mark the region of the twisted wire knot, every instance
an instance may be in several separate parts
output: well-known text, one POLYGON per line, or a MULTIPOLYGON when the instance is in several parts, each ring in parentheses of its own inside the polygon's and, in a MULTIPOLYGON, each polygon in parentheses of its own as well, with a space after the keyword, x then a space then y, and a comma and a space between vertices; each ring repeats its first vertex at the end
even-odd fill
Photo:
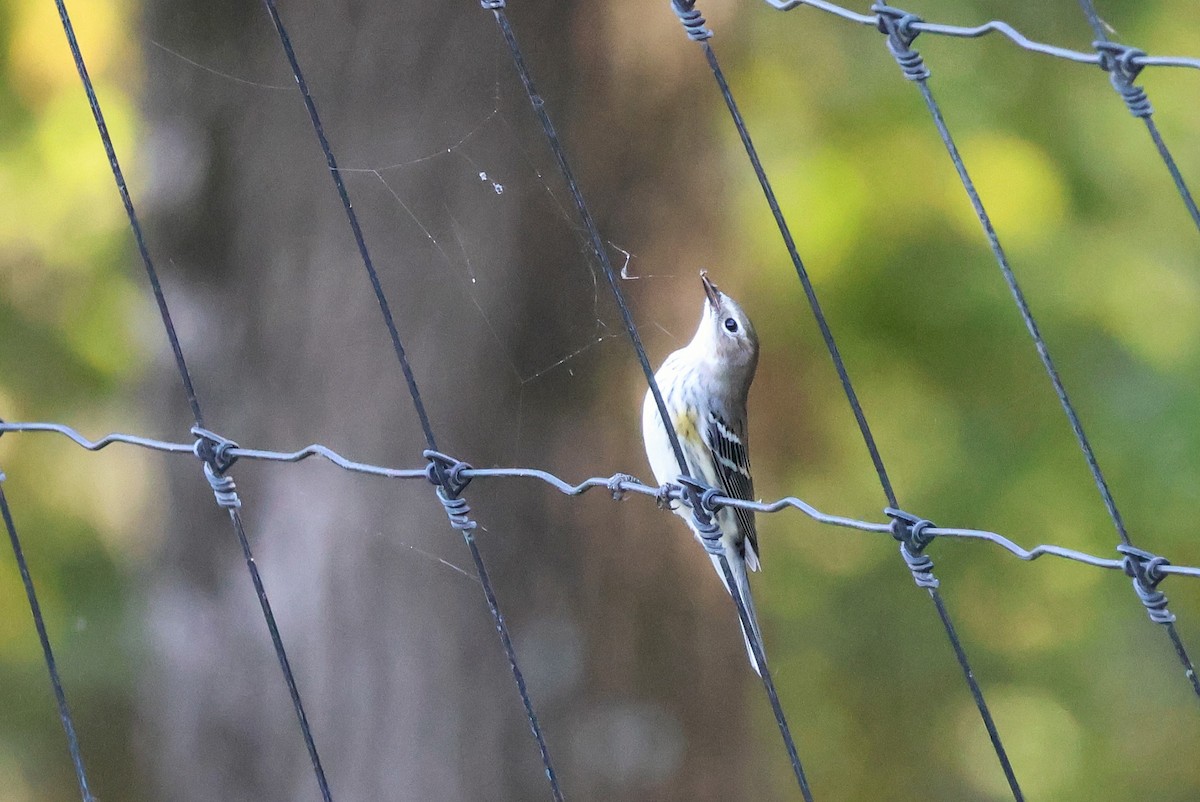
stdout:
POLYGON ((1146 52, 1140 49, 1114 42, 1102 41, 1097 41, 1092 44, 1100 56, 1099 66, 1107 72, 1118 74, 1130 81, 1134 80, 1142 70, 1143 66, 1134 60, 1146 57, 1146 52))
POLYGON ((221 507, 227 509, 240 509, 241 501, 237 493, 236 486, 232 478, 217 471, 211 463, 206 461, 203 466, 204 474, 214 494, 217 504, 221 507))
POLYGON ((1132 578, 1134 589, 1152 621, 1161 624, 1173 623, 1177 618, 1167 609, 1168 601, 1166 594, 1156 588, 1166 575, 1160 568, 1170 564, 1166 558, 1122 543, 1117 550, 1124 555, 1122 568, 1125 574, 1132 578))
POLYGON ((467 486, 472 478, 464 473, 472 469, 472 465, 440 452, 428 449, 421 453, 429 462, 425 472, 429 481, 436 486, 445 489, 450 497, 457 497, 467 486))
POLYGON ((709 514, 714 514, 723 509, 725 505, 717 501, 717 497, 722 494, 715 488, 709 488, 700 495, 700 504, 709 514))
POLYGON ((626 473, 617 473, 608 479, 606 486, 614 501, 620 501, 624 499, 627 491, 622 485, 627 482, 636 482, 636 477, 626 473))
POLYGON ((480 4, 483 9, 490 10, 497 10, 505 8, 506 0, 480 0, 480 4))
POLYGON ((207 429, 197 426, 193 426, 190 431, 197 439, 193 447, 193 453, 219 476, 225 473, 237 461, 237 456, 230 453, 234 449, 238 448, 238 444, 234 441, 207 429))
POLYGON ((925 531, 935 526, 932 522, 896 508, 889 507, 883 512, 892 519, 891 526, 891 534, 898 541, 909 544, 914 554, 920 554, 934 538, 925 531))
POLYGON ((1116 87, 1130 112, 1134 117, 1145 118, 1153 115, 1153 108, 1143 88, 1133 84, 1124 84, 1116 87))
POLYGON ((935 526, 932 522, 896 508, 885 508, 885 514, 892 518, 891 533, 900 543, 900 552, 918 586, 923 588, 934 589, 939 586, 939 580, 931 574, 934 566, 932 559, 923 551, 935 538, 926 531, 935 526))
POLYGON ((706 21, 699 11, 695 7, 695 0, 672 0, 672 8, 682 23, 689 38, 693 41, 700 42, 711 38, 714 34, 706 25, 706 21))
POLYGON ((703 519, 694 510, 692 524, 701 543, 705 549, 710 555, 719 556, 724 553, 724 545, 721 540, 722 531, 714 518, 710 517, 703 519))
POLYGON ((919 52, 910 47, 920 32, 915 25, 923 21, 919 16, 890 6, 883 2, 872 5, 871 9, 877 16, 877 28, 887 36, 887 46, 901 68, 905 78, 912 81, 924 81, 930 77, 930 71, 925 65, 919 52))
POLYGON ((1100 55, 1099 67, 1109 73, 1110 81, 1114 88, 1121 96, 1132 115, 1141 118, 1149 117, 1154 111, 1143 88, 1133 83, 1144 67, 1134 60, 1147 56, 1144 50, 1113 42, 1099 41, 1092 44, 1100 55))
POLYGON ((922 552, 913 552, 907 542, 901 542, 900 547, 900 552, 908 567, 918 587, 929 589, 935 589, 939 587, 939 581, 932 573, 934 565, 930 557, 922 552))
MULTIPOLYGON (((720 511, 725 505, 717 501, 717 497, 721 495, 721 491, 706 484, 690 476, 680 476, 677 480, 678 484, 693 491, 700 508, 707 512, 710 516, 720 511)), ((692 506, 691 496, 685 492, 684 502, 687 506, 692 506)))
POLYGON ((443 487, 439 486, 436 490, 437 497, 444 507, 452 527, 466 534, 477 528, 477 524, 470 516, 470 508, 465 498, 457 495, 452 495, 443 487))
POLYGON ((895 35, 908 47, 920 32, 913 28, 914 24, 924 21, 918 16, 891 6, 884 2, 879 2, 872 5, 871 9, 877 16, 876 26, 880 32, 886 35, 895 35))

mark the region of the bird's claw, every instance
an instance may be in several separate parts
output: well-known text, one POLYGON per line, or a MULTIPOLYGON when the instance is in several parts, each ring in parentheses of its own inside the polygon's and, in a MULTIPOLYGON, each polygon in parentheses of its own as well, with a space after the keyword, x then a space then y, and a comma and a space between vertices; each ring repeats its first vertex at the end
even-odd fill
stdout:
POLYGON ((674 487, 671 483, 661 485, 655 497, 657 506, 661 510, 666 510, 673 511, 678 508, 671 496, 674 487))

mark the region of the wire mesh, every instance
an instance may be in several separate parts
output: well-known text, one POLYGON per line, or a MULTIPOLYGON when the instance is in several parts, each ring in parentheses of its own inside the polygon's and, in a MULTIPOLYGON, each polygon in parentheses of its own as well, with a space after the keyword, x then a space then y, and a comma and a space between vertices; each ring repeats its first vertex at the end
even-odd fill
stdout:
MULTIPOLYGON (((345 471, 377 477, 431 482, 453 528, 461 532, 469 548, 555 799, 563 796, 518 660, 481 556, 471 534, 476 525, 461 494, 471 480, 536 480, 569 497, 604 488, 616 500, 632 494, 688 506, 702 528, 724 506, 772 514, 793 508, 821 524, 894 537, 917 585, 929 591, 1016 800, 1024 796, 942 597, 926 549, 935 538, 990 542, 1024 562, 1048 556, 1126 574, 1152 622, 1163 624, 1194 691, 1200 697, 1200 683, 1159 585, 1168 576, 1200 577, 1200 567, 1172 564, 1166 557, 1134 546, 1076 411, 929 84, 930 71, 912 44, 920 33, 959 38, 976 38, 995 33, 1031 52, 1102 68, 1135 117, 1142 118, 1192 220, 1200 229, 1200 214, 1184 179, 1153 120, 1148 98, 1133 81, 1145 67, 1200 68, 1200 58, 1149 55, 1138 49, 1113 43, 1090 0, 1079 1, 1096 37, 1095 52, 1086 53, 1031 40, 1001 20, 970 27, 934 24, 882 2, 868 16, 823 0, 766 0, 781 12, 805 5, 880 31, 907 79, 916 84, 975 212, 1073 432, 1119 538, 1119 558, 1103 557, 1054 545, 1021 546, 1002 534, 980 529, 941 527, 905 511, 900 505, 832 331, 710 41, 712 33, 692 0, 671 0, 689 38, 700 45, 758 179, 837 372, 887 500, 886 520, 872 521, 827 513, 793 495, 767 502, 729 498, 687 476, 664 486, 649 485, 625 473, 587 478, 575 484, 540 468, 479 468, 439 451, 432 425, 331 148, 274 0, 264 1, 290 65, 356 241, 426 439, 426 466, 399 468, 356 461, 318 443, 291 452, 243 447, 207 427, 164 295, 65 4, 56 0, 59 15, 144 265, 195 423, 192 442, 173 442, 117 432, 93 441, 61 422, 0 422, 0 433, 58 433, 90 452, 121 444, 199 459, 219 505, 227 510, 254 585, 323 799, 332 798, 295 680, 239 515, 240 500, 228 471, 238 459, 290 464, 318 457, 345 471)), ((667 418, 662 396, 603 243, 542 98, 537 93, 502 0, 481 0, 481 7, 492 12, 586 230, 594 259, 602 266, 660 413, 667 418)), ((75 730, 11 512, 0 485, 0 507, 25 586, 84 801, 92 799, 75 730)), ((813 798, 769 671, 762 677, 802 795, 813 798)), ((744 625, 747 609, 735 591, 730 591, 744 625)), ((684 457, 677 441, 672 444, 683 470, 684 457)))

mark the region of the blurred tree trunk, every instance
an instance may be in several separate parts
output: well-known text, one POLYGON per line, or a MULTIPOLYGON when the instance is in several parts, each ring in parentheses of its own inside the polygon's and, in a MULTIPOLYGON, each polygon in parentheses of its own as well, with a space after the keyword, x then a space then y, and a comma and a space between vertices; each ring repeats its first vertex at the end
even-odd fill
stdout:
MULTIPOLYGON (((527 175, 544 150, 489 13, 470 3, 287 1, 282 8, 412 357, 442 449, 480 464, 523 462, 578 477, 623 469, 645 475, 627 345, 616 340, 586 352, 587 376, 537 371, 589 340, 599 315, 579 235, 547 206, 556 184, 497 192, 484 181, 527 175), (420 160, 477 127, 470 149, 420 160)), ((210 427, 249 446, 291 449, 316 441, 364 461, 419 466, 422 438, 375 303, 302 105, 260 4, 148 0, 146 20, 150 232, 210 427)), ((545 779, 478 583, 438 560, 474 570, 427 484, 356 477, 312 461, 296 466, 235 465, 249 532, 335 796, 341 800, 528 799, 546 796, 545 779)), ((478 532, 568 796, 601 799, 728 799, 747 794, 750 742, 740 689, 747 674, 732 618, 718 592, 682 593, 712 579, 683 528, 642 501, 565 500, 539 484, 477 484, 466 492, 484 529, 478 532), (701 645, 713 630, 729 634, 719 648, 701 645)), ((142 743, 158 799, 297 800, 317 798, 316 785, 238 546, 194 465, 170 463, 163 549, 153 562, 146 600, 152 658, 145 685, 142 743)), ((685 90, 635 115, 620 107, 627 97, 581 81, 621 80, 601 51, 583 51, 569 31, 601 20, 576 19, 581 3, 547 2, 512 12, 544 94, 561 123, 607 234, 662 254, 691 234, 689 176, 664 173, 663 145, 684 136, 685 90), (671 208, 676 230, 650 233, 654 220, 635 210, 671 208)), ((164 388, 147 413, 175 436, 190 424, 169 365, 161 364, 164 388)))

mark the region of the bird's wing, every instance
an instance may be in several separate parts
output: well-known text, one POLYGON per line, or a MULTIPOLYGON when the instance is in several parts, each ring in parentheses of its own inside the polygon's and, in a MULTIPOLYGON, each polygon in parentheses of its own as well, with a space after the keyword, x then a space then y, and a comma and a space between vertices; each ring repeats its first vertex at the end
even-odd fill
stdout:
MULTIPOLYGON (((712 455, 721 488, 730 498, 754 501, 753 484, 748 456, 744 420, 728 421, 715 411, 709 410, 702 436, 712 455)), ((743 545, 747 552, 745 556, 748 565, 753 571, 758 569, 758 547, 755 520, 753 511, 740 508, 733 509, 740 534, 744 537, 743 545)))

